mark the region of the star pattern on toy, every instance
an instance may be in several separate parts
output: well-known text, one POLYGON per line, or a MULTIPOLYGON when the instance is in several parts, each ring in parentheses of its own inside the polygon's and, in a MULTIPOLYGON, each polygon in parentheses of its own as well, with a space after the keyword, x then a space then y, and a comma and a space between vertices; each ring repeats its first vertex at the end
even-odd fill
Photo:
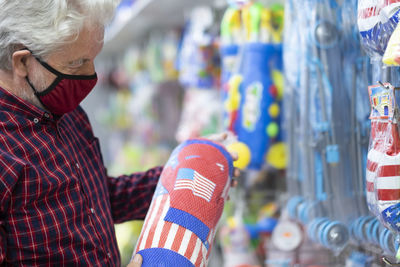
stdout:
POLYGON ((388 211, 386 213, 386 217, 390 218, 392 214, 390 213, 392 212, 388 211))

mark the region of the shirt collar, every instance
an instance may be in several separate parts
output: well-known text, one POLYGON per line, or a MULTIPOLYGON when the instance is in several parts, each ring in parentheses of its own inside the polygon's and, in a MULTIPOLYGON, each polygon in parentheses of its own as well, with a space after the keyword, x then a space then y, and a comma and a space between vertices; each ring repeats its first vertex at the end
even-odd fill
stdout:
POLYGON ((46 111, 19 97, 0 87, 0 111, 6 111, 11 112, 15 114, 20 115, 32 120, 38 119, 40 120, 53 118, 52 114, 46 111))

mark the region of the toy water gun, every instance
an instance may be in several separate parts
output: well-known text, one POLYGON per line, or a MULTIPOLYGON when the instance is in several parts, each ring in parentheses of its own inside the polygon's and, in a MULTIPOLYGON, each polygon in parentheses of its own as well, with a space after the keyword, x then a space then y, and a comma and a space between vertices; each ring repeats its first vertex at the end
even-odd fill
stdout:
MULTIPOLYGON (((282 73, 278 70, 274 70, 271 75, 274 85, 270 87, 270 94, 275 98, 275 102, 268 107, 268 113, 272 119, 279 119, 281 116, 281 101, 283 97, 284 83, 284 78, 282 73)), ((287 148, 284 142, 279 142, 272 144, 267 153, 266 160, 267 163, 276 169, 281 170, 287 168, 287 148)), ((273 138, 279 135, 280 127, 278 121, 272 121, 267 127, 267 133, 269 137, 273 138)))
POLYGON ((242 20, 244 25, 246 36, 246 40, 250 42, 258 42, 260 39, 260 29, 262 16, 264 9, 264 7, 261 3, 255 2, 243 8, 242 13, 242 20))
POLYGON ((271 21, 272 27, 272 31, 271 31, 274 43, 280 43, 282 42, 282 38, 284 23, 284 7, 280 4, 275 4, 271 6, 271 12, 272 16, 271 21))
POLYGON ((158 184, 138 242, 134 254, 140 253, 143 258, 143 267, 162 266, 170 267, 179 266, 197 266, 207 266, 208 258, 210 254, 218 222, 221 216, 230 186, 233 170, 233 163, 230 154, 221 146, 208 140, 202 139, 187 140, 174 150, 163 171, 158 184))
POLYGON ((221 33, 222 43, 223 45, 232 44, 236 44, 240 43, 241 39, 241 19, 240 10, 236 8, 232 7, 228 7, 223 17, 221 24, 221 33))
POLYGON ((258 2, 254 2, 246 6, 242 10, 242 20, 246 37, 246 42, 276 43, 280 43, 282 38, 283 26, 283 5, 273 5, 271 9, 264 7, 264 5, 258 2))
POLYGON ((265 156, 271 145, 280 138, 280 107, 278 103, 278 90, 272 80, 270 67, 280 56, 281 51, 275 46, 270 44, 252 43, 243 46, 243 51, 240 70, 239 71, 243 78, 239 86, 240 102, 237 119, 233 129, 237 135, 239 141, 246 144, 251 152, 251 158, 249 168, 256 170, 262 168, 265 162, 265 156))

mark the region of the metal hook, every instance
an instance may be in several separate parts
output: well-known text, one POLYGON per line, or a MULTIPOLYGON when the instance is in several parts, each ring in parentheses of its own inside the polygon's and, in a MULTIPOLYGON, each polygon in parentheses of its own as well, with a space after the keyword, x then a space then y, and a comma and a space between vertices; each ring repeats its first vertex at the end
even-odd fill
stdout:
POLYGON ((384 255, 382 258, 382 261, 389 266, 400 266, 400 263, 393 263, 388 260, 384 255))
POLYGON ((381 81, 378 81, 378 82, 382 88, 383 86, 383 88, 388 90, 391 88, 389 86, 385 86, 381 81))

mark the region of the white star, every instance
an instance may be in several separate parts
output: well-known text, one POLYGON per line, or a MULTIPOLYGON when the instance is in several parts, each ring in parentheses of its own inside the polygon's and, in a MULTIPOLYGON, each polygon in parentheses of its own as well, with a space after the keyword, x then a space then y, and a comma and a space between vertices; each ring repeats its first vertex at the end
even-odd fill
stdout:
POLYGON ((399 210, 396 214, 396 216, 399 216, 400 215, 400 211, 399 210))
POLYGON ((396 226, 399 227, 400 227, 400 222, 396 223, 396 226))
POLYGON ((386 212, 386 217, 390 218, 391 216, 391 212, 389 211, 386 212))

